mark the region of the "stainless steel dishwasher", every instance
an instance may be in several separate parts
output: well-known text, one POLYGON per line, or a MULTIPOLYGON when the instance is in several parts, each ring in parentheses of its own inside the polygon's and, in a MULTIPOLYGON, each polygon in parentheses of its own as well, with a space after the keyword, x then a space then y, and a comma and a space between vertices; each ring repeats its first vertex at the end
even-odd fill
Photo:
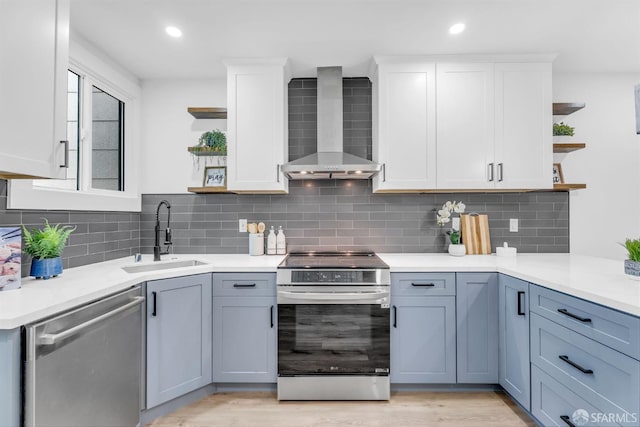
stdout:
POLYGON ((140 285, 127 290, 26 327, 25 425, 29 427, 95 427, 134 427, 139 423, 141 400, 142 303, 144 299, 140 285))

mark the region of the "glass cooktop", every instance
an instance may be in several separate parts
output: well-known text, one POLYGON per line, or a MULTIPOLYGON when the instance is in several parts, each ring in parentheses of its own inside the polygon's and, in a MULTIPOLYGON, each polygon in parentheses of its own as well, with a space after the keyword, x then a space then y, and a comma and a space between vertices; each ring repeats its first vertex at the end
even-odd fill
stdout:
POLYGON ((307 252, 292 252, 282 261, 278 268, 293 269, 387 269, 390 267, 385 263, 373 252, 337 251, 331 252, 313 251, 307 252))

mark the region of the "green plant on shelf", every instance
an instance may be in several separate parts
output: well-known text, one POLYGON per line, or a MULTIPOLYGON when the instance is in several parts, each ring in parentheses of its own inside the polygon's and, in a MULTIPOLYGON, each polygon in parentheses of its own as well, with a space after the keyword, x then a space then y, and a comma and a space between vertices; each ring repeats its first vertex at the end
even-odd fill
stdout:
POLYGON ((553 126, 553 136, 573 136, 575 128, 563 123, 564 122, 559 122, 561 123, 554 123, 553 126))
POLYGON ((207 131, 202 134, 199 139, 199 144, 195 146, 189 147, 188 151, 195 153, 207 153, 226 154, 226 135, 220 130, 217 129, 212 131, 207 131))

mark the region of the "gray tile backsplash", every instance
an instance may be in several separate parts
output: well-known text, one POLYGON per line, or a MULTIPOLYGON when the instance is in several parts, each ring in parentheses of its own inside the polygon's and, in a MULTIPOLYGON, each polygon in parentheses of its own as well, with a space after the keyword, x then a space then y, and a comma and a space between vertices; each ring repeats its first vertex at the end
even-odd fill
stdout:
MULTIPOLYGON (((289 250, 352 250, 369 249, 381 252, 442 252, 446 251, 445 230, 435 224, 436 211, 448 200, 464 201, 468 212, 488 213, 493 247, 506 241, 521 252, 538 253, 569 252, 569 198, 567 192, 421 194, 372 194, 370 181, 355 180, 351 181, 330 180, 326 181, 291 181, 289 195, 236 195, 228 194, 190 195, 178 194, 144 195, 140 226, 141 230, 140 246, 143 252, 151 253, 153 244, 156 206, 160 200, 167 199, 172 205, 173 252, 178 253, 248 253, 248 234, 238 232, 238 219, 245 218, 250 222, 265 222, 268 229, 272 224, 276 229, 281 225, 285 231, 289 250), (509 233, 509 218, 519 218, 519 233, 509 233)), ((161 224, 167 219, 161 211, 161 224)))
MULTIPOLYGON (((28 229, 39 228, 43 225, 43 218, 47 218, 51 224, 76 225, 76 230, 72 233, 62 255, 63 264, 64 268, 74 267, 132 255, 140 251, 140 213, 134 212, 106 212, 72 211, 28 210, 6 210, 7 180, 0 180, 0 226, 18 226, 24 224, 28 229)), ((25 259, 22 271, 23 277, 29 274, 30 262, 25 259)))
MULTIPOLYGON (((522 252, 537 253, 569 252, 569 192, 418 194, 372 194, 371 181, 291 181, 289 195, 177 194, 145 194, 142 198, 142 213, 132 213, 55 211, 19 211, 6 209, 6 181, 0 179, 0 226, 25 225, 30 228, 40 225, 44 216, 54 223, 77 225, 63 254, 64 267, 72 267, 132 255, 137 252, 152 253, 156 206, 164 198, 172 204, 173 253, 248 253, 248 234, 238 232, 238 219, 245 218, 250 222, 265 221, 267 228, 282 226, 285 231, 289 250, 351 250, 368 249, 380 252, 446 252, 445 230, 435 224, 436 211, 448 200, 464 201, 468 211, 488 214, 493 248, 505 241, 522 252), (509 233, 509 218, 519 218, 519 233, 509 233)), ((344 151, 371 159, 371 82, 366 78, 344 78, 343 82, 344 108, 344 151)), ((316 79, 293 79, 289 85, 289 151, 291 160, 316 152, 316 79)), ((166 212, 161 210, 161 225, 166 225, 166 212)))

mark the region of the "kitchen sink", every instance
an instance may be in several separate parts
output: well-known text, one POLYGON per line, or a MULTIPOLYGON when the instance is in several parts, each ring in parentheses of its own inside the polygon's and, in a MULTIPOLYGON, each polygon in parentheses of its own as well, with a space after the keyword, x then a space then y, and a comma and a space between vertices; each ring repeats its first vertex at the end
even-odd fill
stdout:
POLYGON ((130 273, 135 273, 146 272, 170 269, 185 267, 190 267, 195 266, 206 265, 207 263, 201 261, 195 260, 175 260, 177 261, 157 262, 151 264, 131 265, 123 267, 122 268, 125 272, 130 273))

